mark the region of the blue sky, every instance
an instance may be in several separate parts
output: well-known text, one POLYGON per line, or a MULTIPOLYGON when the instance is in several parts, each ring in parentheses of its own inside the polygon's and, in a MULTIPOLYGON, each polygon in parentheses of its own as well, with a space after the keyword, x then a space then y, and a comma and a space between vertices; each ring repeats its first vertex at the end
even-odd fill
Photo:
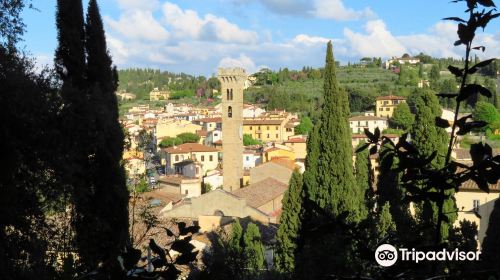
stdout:
MULTIPOLYGON (((316 67, 323 65, 326 42, 333 39, 335 57, 343 63, 355 61, 364 56, 385 58, 423 52, 439 57, 460 57, 464 50, 451 45, 456 39, 456 27, 454 23, 441 21, 442 17, 463 15, 463 3, 451 4, 445 0, 425 0, 411 1, 389 0, 230 0, 100 0, 99 4, 104 21, 109 49, 115 63, 119 68, 136 67, 149 67, 198 75, 212 75, 219 66, 242 66, 252 73, 262 67, 298 69, 305 65, 316 67)), ((32 1, 38 10, 25 10, 24 17, 27 28, 23 43, 40 64, 50 64, 57 44, 55 22, 55 0, 32 1)), ((486 45, 487 51, 479 57, 500 57, 500 21, 498 19, 477 35, 477 44, 486 45)))

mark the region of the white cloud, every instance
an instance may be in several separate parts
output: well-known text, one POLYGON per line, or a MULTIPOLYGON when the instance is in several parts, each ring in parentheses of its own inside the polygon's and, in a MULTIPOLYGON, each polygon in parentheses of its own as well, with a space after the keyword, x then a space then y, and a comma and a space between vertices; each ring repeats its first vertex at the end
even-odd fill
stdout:
POLYGON ((248 44, 255 44, 258 40, 258 36, 256 32, 239 28, 236 24, 229 22, 227 19, 210 14, 206 14, 202 19, 197 12, 189 9, 183 10, 178 6, 167 1, 163 6, 164 20, 171 27, 174 34, 178 37, 188 36, 193 39, 199 40, 214 41, 220 40, 221 42, 248 44))
POLYGON ((300 34, 298 35, 292 39, 292 43, 297 44, 302 44, 308 46, 319 44, 325 44, 329 41, 332 40, 327 38, 315 36, 310 36, 306 34, 300 34))
POLYGON ((385 23, 381 20, 375 20, 366 22, 365 28, 366 34, 356 33, 346 27, 344 30, 344 34, 347 43, 352 52, 351 56, 384 57, 388 57, 396 55, 401 55, 407 51, 407 50, 398 39, 393 36, 387 29, 385 23))
POLYGON ((355 10, 345 7, 341 0, 314 0, 314 9, 312 12, 313 15, 319 18, 329 19, 333 19, 339 21, 355 20, 364 19, 368 19, 376 17, 374 12, 368 7, 362 10, 355 10))
POLYGON ((157 9, 159 6, 159 1, 157 0, 117 0, 118 4, 119 7, 124 10, 131 10, 129 11, 138 10, 144 10, 151 11, 157 9))
POLYGON ((105 21, 110 27, 114 31, 118 32, 123 36, 128 38, 141 40, 143 39, 151 41, 166 41, 169 37, 169 32, 155 19, 150 11, 134 10, 136 11, 128 11, 121 15, 119 20, 117 21, 105 16, 105 21))
POLYGON ((251 58, 246 55, 242 53, 237 58, 229 57, 225 57, 221 59, 218 65, 218 67, 226 68, 227 67, 240 67, 246 70, 247 73, 254 73, 258 71, 259 69, 252 60, 251 58))

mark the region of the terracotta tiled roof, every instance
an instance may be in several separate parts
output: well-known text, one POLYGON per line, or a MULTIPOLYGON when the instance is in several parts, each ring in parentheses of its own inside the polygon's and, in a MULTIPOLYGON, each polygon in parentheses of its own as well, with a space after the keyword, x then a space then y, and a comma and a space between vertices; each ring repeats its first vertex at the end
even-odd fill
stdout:
POLYGON ((221 123, 222 122, 222 118, 220 117, 214 117, 212 118, 202 118, 197 120, 198 122, 209 123, 207 122, 212 122, 221 123))
POLYGON ((349 121, 376 121, 380 120, 383 121, 387 121, 387 118, 374 116, 355 116, 350 118, 349 117, 349 121))
POLYGON ((273 163, 278 164, 287 168, 293 170, 298 167, 296 165, 293 161, 286 158, 274 158, 272 159, 271 159, 270 163, 273 163))
POLYGON ((406 98, 404 97, 396 96, 392 95, 388 95, 390 96, 380 96, 375 99, 378 100, 406 100, 406 98))
POLYGON ((201 179, 197 178, 191 178, 184 176, 176 174, 177 175, 174 175, 160 176, 158 180, 161 183, 167 183, 171 184, 180 185, 183 181, 190 180, 200 180, 201 182, 201 179))
POLYGON ((186 143, 177 146, 173 146, 168 148, 165 148, 164 151, 171 154, 176 154, 194 152, 215 152, 219 151, 219 150, 212 147, 196 143, 186 143))
POLYGON ((268 119, 244 119, 243 121, 244 125, 279 125, 284 121, 281 119, 276 119, 272 120, 268 119))
MULTIPOLYGON (((460 186, 459 191, 481 191, 476 183, 472 180, 469 180, 465 182, 460 186)), ((489 187, 490 191, 499 192, 500 192, 500 181, 499 181, 495 184, 490 184, 489 187)))
POLYGON ((289 139, 283 142, 287 143, 306 143, 307 139, 303 138, 291 138, 293 139, 289 139))
POLYGON ((237 190, 233 191, 233 194, 239 197, 246 199, 248 205, 252 207, 257 208, 276 198, 284 193, 287 189, 287 185, 273 178, 268 177, 268 178, 237 190))
POLYGON ((185 196, 184 194, 176 193, 171 193, 161 189, 156 190, 144 193, 143 193, 139 196, 146 200, 157 199, 158 199, 167 204, 171 202, 174 204, 178 202, 184 198, 185 196))
POLYGON ((206 137, 208 133, 208 132, 204 130, 196 130, 196 134, 200 136, 206 137))

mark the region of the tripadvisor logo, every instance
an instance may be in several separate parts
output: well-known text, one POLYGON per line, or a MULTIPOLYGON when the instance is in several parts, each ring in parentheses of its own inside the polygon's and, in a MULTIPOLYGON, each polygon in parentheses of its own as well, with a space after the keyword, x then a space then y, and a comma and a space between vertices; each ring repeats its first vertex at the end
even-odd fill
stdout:
POLYGON ((389 244, 384 244, 379 246, 375 252, 375 259, 379 265, 386 267, 394 265, 397 261, 399 255, 400 261, 409 261, 417 263, 424 261, 478 261, 481 253, 480 251, 460 251, 457 249, 450 251, 443 249, 439 251, 418 251, 413 248, 411 250, 404 248, 397 249, 393 246, 389 244))

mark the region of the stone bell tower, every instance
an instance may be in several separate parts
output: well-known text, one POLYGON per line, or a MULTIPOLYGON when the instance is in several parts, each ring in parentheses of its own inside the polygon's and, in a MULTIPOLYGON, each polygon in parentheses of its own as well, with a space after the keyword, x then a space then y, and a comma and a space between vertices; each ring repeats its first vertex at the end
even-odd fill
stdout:
POLYGON ((243 137, 242 133, 243 129, 243 91, 245 82, 247 78, 245 70, 241 68, 219 68, 218 73, 218 78, 221 83, 222 105, 222 119, 223 177, 223 189, 229 192, 241 188, 243 184, 243 137))

